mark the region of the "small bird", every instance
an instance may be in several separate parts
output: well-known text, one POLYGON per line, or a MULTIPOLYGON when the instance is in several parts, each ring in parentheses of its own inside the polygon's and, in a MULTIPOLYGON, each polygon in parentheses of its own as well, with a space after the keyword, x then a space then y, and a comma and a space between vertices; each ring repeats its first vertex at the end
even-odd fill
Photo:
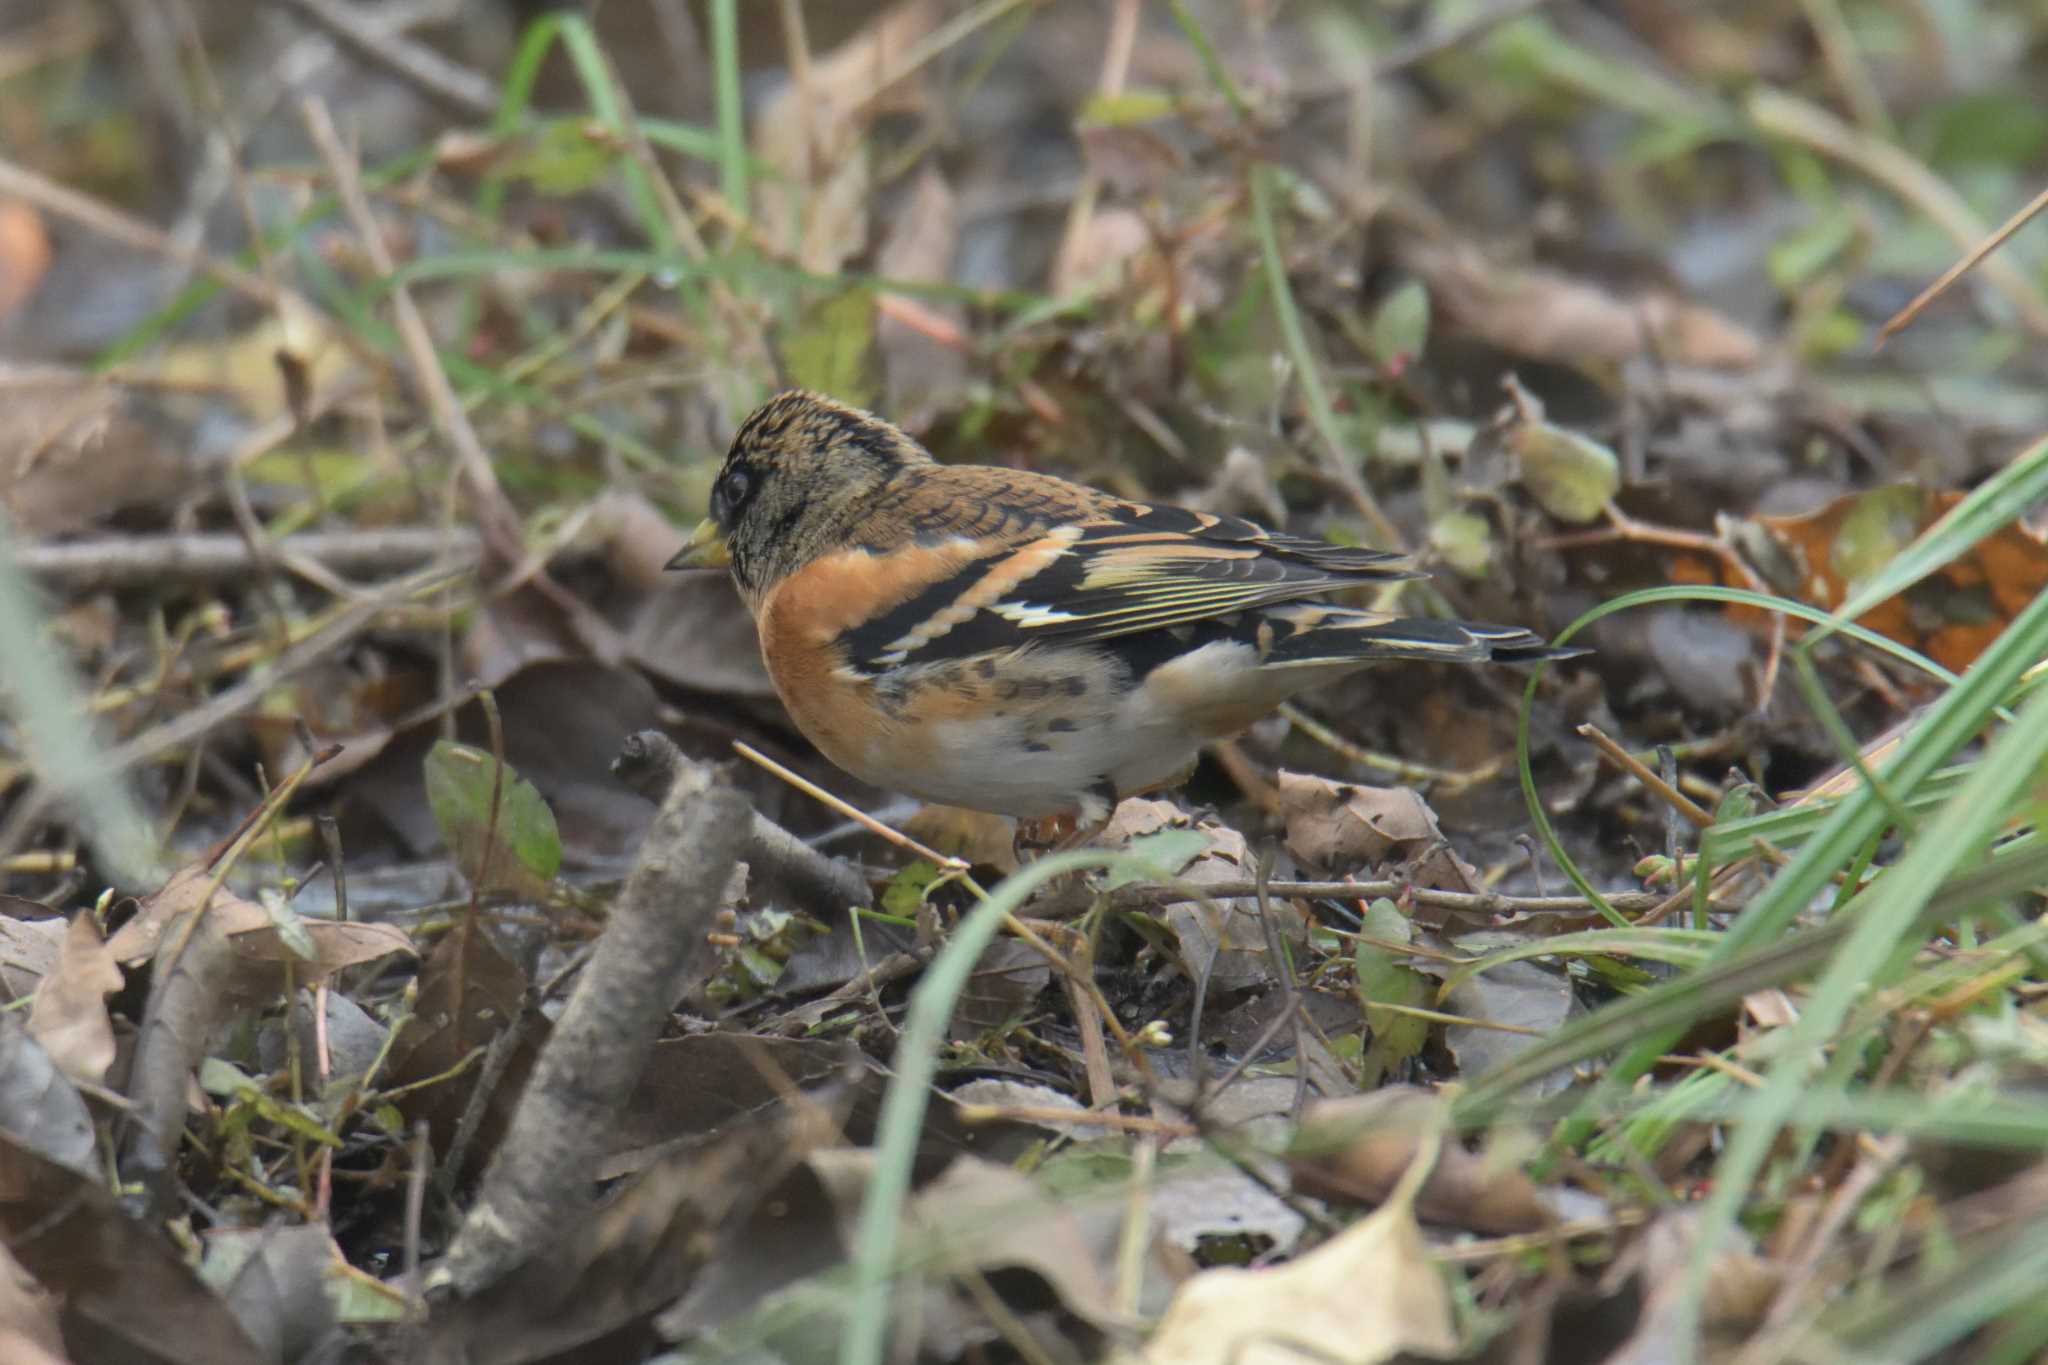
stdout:
POLYGON ((1418 577, 1397 555, 1269 531, 1247 520, 1128 500, 1052 476, 1000 467, 944 465, 889 421, 813 393, 790 390, 768 401, 741 424, 714 485, 707 517, 669 568, 728 566, 755 621, 768 674, 796 725, 833 763, 866 782, 934 802, 1040 821, 1072 816, 1082 829, 1103 822, 1119 797, 1174 786, 1192 771, 1202 745, 1238 733, 1292 695, 1385 659, 1520 663, 1569 655, 1519 627, 1403 618, 1305 600, 1348 588, 1418 577))

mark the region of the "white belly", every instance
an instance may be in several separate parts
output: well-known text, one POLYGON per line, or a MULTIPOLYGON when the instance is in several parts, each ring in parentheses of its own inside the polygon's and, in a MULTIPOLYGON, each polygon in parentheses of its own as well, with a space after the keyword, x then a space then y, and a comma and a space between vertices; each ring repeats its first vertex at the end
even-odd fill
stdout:
POLYGON ((1122 795, 1168 784, 1191 767, 1204 743, 1235 731, 1290 687, 1256 668, 1250 648, 1218 643, 1155 670, 1136 688, 1094 650, 1042 651, 1006 663, 1004 678, 1045 676, 1068 679, 1085 670, 1088 688, 1077 697, 1056 686, 1048 695, 994 698, 947 719, 927 719, 916 735, 869 754, 870 762, 853 768, 863 779, 930 801, 1033 819, 1065 813, 1093 803, 1106 783, 1122 795))

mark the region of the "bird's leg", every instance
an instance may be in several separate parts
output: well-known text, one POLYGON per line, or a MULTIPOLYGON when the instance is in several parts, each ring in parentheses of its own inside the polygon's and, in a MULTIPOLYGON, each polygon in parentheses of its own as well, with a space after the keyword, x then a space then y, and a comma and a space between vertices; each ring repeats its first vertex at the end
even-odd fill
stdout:
POLYGON ((1084 794, 1074 810, 1047 817, 1019 819, 1015 846, 1021 861, 1028 850, 1035 855, 1050 855, 1086 847, 1094 841, 1107 826, 1116 806, 1117 794, 1112 784, 1105 778, 1084 794))

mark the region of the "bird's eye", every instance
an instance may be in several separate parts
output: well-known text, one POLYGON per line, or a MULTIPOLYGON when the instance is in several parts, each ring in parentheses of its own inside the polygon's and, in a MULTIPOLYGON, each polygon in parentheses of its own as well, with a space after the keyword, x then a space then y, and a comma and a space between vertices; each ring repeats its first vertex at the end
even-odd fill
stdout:
POLYGON ((736 468, 729 471, 722 477, 714 491, 714 500, 718 505, 716 510, 726 517, 736 515, 752 490, 752 477, 744 468, 736 468))

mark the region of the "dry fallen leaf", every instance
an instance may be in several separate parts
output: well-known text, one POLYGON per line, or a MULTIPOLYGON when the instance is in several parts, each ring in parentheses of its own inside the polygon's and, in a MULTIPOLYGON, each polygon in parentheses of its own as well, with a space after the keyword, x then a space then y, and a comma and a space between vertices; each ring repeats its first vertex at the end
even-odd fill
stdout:
POLYGON ((9 1002, 27 998, 56 966, 67 927, 64 920, 53 918, 24 919, 10 915, 0 915, 0 1000, 9 1002))
POLYGON ((1297 1365, 1308 1360, 1344 1365, 1371 1365, 1405 1352, 1445 1358, 1459 1350, 1449 1299, 1441 1274, 1429 1256, 1408 1201, 1394 1200, 1310 1253, 1279 1267, 1252 1271, 1228 1267, 1204 1271, 1182 1286, 1139 1359, 1152 1365, 1297 1365))
MULTIPOLYGON (((1370 1093, 1314 1102, 1305 1113, 1287 1159, 1295 1189, 1318 1197, 1376 1204, 1388 1198, 1433 1130, 1440 1128, 1446 1107, 1439 1095, 1419 1087, 1393 1085, 1370 1093)), ((1520 1170, 1495 1163, 1456 1144, 1446 1143, 1415 1201, 1416 1215, 1438 1225, 1492 1234, 1535 1231, 1552 1220, 1541 1193, 1520 1170)))
MULTIPOLYGON (((1337 874, 1400 868, 1418 887, 1463 892, 1482 891, 1477 871, 1449 847, 1427 802, 1412 790, 1340 783, 1316 776, 1282 771, 1277 780, 1288 848, 1305 862, 1337 874)), ((1428 923, 1441 923, 1445 915, 1417 910, 1416 919, 1428 923)))
POLYGON ((212 879, 207 869, 196 865, 176 871, 162 888, 144 901, 142 910, 109 939, 105 948, 112 961, 133 965, 151 957, 165 934, 183 915, 205 904, 241 965, 234 987, 239 995, 268 996, 280 985, 274 966, 289 957, 294 964, 294 980, 300 985, 311 985, 341 969, 398 952, 415 952, 408 934, 391 924, 305 919, 299 922, 311 940, 312 955, 305 958, 285 947, 273 917, 265 908, 222 889, 205 898, 212 879))
POLYGON ((33 538, 78 530, 127 507, 170 504, 192 483, 192 469, 185 456, 163 437, 134 393, 119 384, 56 367, 21 367, 0 363, 0 505, 21 532, 33 538))
POLYGON ((1596 284, 1551 270, 1511 267, 1492 260, 1473 245, 1418 232, 1404 235, 1397 255, 1402 266, 1426 282, 1436 318, 1448 329, 1483 340, 1519 355, 1577 365, 1616 364, 1653 354, 1667 362, 1716 368, 1756 366, 1764 354, 1762 343, 1744 328, 1713 309, 1684 300, 1665 290, 1622 299, 1596 284))
MULTIPOLYGON (((1952 670, 1963 671, 2048 584, 2048 546, 2017 521, 1980 540, 1970 552, 1863 614, 1858 623, 1915 648, 1952 670)), ((1756 556, 1761 565, 1775 566, 1773 588, 1828 610, 1839 607, 1856 588, 1894 558, 1964 497, 1963 493, 1902 484, 1843 495, 1805 516, 1759 516, 1747 525, 1752 534, 1767 537, 1777 553, 1756 556)), ((1730 614, 1759 625, 1767 618, 1750 608, 1730 608, 1730 614)), ((1693 563, 1688 577, 1699 578, 1701 565, 1693 563)))
POLYGON ((116 1055, 116 1041, 104 997, 121 989, 125 979, 88 910, 75 913, 65 933, 57 963, 38 988, 26 1023, 29 1032, 68 1078, 97 1084, 103 1081, 116 1055))

